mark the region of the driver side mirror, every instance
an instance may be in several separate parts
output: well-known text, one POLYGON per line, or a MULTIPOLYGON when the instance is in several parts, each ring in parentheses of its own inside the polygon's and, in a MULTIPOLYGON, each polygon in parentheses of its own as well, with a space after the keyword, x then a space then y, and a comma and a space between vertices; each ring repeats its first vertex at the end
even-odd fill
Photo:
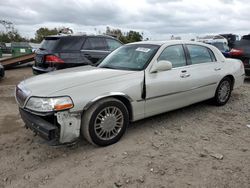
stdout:
POLYGON ((164 60, 160 60, 160 61, 154 63, 152 67, 151 68, 150 73, 154 73, 164 71, 173 69, 172 68, 172 63, 169 61, 164 60))

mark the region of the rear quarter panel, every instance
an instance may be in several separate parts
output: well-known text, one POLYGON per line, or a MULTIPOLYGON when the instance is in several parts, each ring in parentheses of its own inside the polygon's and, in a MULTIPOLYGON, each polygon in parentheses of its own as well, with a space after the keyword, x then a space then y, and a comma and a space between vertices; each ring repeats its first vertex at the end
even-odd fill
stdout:
MULTIPOLYGON (((245 75, 244 67, 242 61, 238 59, 226 58, 225 58, 219 50, 213 46, 210 45, 210 47, 213 51, 217 59, 218 63, 220 63, 220 67, 222 68, 220 72, 220 80, 224 78, 225 76, 232 75, 234 78, 234 89, 242 85, 243 85, 244 81, 245 75)), ((217 86, 219 83, 218 81, 217 86)))
POLYGON ((222 71, 223 76, 230 75, 232 75, 234 78, 234 88, 232 89, 235 89, 239 87, 244 84, 245 73, 243 64, 241 60, 235 59, 227 58, 226 57, 225 62, 222 63, 223 67, 223 73, 222 71))

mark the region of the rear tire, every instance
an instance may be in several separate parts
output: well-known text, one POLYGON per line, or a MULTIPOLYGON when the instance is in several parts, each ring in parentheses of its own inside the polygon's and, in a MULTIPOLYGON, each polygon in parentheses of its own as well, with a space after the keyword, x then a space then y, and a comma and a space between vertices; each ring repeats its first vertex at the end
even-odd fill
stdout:
POLYGON ((225 105, 228 101, 231 95, 233 83, 231 79, 228 77, 226 77, 222 79, 218 86, 216 90, 215 97, 214 95, 213 101, 215 105, 220 106, 225 105))
POLYGON ((129 114, 127 109, 125 105, 120 101, 114 98, 110 98, 103 99, 98 101, 89 108, 84 114, 82 118, 81 128, 81 132, 85 139, 89 142, 95 145, 102 146, 107 146, 118 142, 125 132, 127 127, 129 123, 129 114))

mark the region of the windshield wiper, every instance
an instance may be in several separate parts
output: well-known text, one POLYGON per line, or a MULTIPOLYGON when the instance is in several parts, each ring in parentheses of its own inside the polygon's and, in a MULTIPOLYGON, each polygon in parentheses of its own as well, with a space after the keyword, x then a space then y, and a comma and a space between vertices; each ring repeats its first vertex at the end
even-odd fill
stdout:
POLYGON ((117 68, 106 65, 106 66, 99 67, 102 68, 106 68, 113 69, 117 69, 117 68))
POLYGON ((99 68, 106 68, 118 70, 123 70, 134 71, 138 71, 141 69, 136 69, 124 67, 113 67, 109 66, 105 65, 107 66, 103 66, 99 68))

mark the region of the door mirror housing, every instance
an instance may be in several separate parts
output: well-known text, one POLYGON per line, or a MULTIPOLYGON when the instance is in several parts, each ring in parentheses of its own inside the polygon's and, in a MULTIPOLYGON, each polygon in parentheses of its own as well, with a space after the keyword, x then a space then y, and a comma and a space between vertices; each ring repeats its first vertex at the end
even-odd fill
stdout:
POLYGON ((164 71, 171 70, 172 68, 172 63, 169 61, 163 60, 161 60, 153 64, 153 66, 151 68, 150 73, 154 73, 164 71))

